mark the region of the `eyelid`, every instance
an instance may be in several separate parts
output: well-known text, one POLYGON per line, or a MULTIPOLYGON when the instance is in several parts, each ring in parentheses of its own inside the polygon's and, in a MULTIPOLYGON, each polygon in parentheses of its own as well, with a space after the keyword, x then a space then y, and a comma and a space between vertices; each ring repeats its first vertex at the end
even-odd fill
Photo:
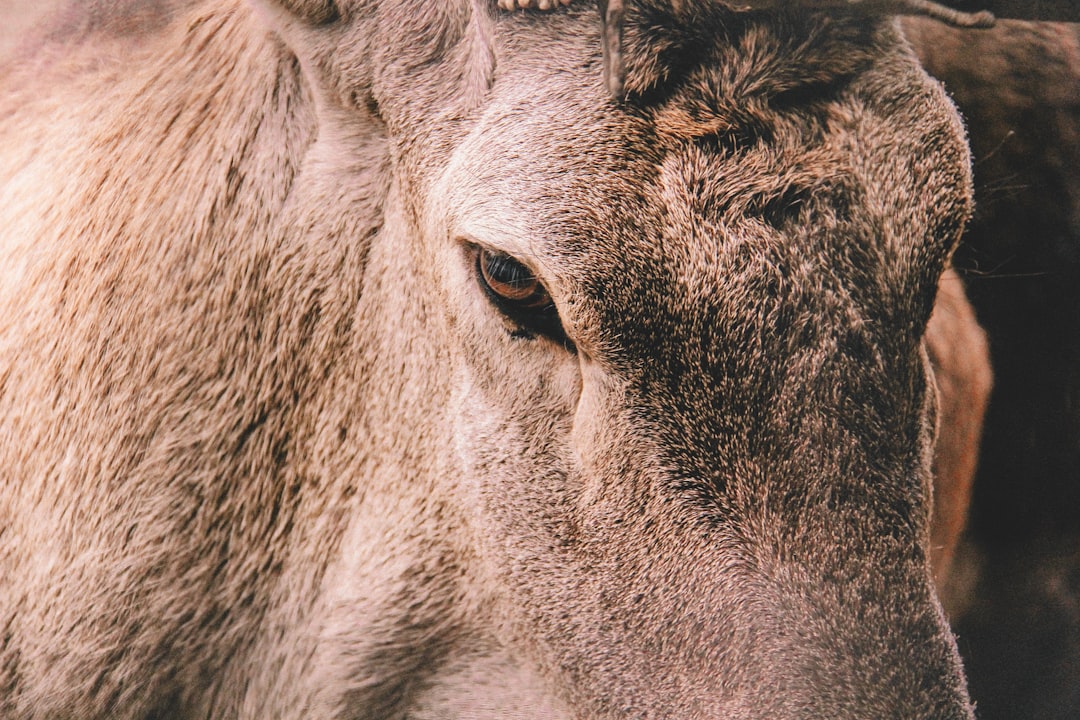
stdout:
POLYGON ((516 248, 505 249, 476 240, 468 236, 464 236, 459 239, 470 255, 486 252, 496 255, 506 257, 526 268, 545 288, 548 284, 544 281, 543 276, 536 267, 537 259, 528 253, 523 254, 518 252, 516 248))
POLYGON ((495 309, 519 327, 515 335, 532 339, 534 332, 555 341, 571 352, 577 352, 574 344, 566 335, 559 312, 549 291, 537 273, 528 265, 510 254, 476 243, 469 242, 468 247, 477 281, 495 309), (504 258, 522 268, 530 277, 529 292, 519 297, 501 294, 492 286, 484 260, 486 254, 499 258, 504 258))

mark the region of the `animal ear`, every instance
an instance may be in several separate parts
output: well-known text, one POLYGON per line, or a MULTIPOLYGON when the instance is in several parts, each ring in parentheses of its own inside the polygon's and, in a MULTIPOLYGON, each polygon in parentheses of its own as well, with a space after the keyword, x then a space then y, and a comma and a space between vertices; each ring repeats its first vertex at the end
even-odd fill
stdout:
POLYGON ((484 98, 493 81, 496 58, 493 44, 496 31, 496 4, 487 0, 438 0, 421 5, 409 0, 379 0, 374 33, 367 33, 365 39, 370 49, 370 64, 373 80, 374 98, 385 119, 398 118, 411 125, 431 121, 450 112, 465 113, 484 98))
POLYGON ((496 3, 491 0, 435 0, 423 4, 410 0, 249 0, 302 63, 315 89, 333 104, 343 102, 347 108, 376 111, 380 117, 402 132, 422 132, 420 125, 451 112, 464 112, 484 98, 493 81, 495 58, 493 43, 496 27, 496 3))

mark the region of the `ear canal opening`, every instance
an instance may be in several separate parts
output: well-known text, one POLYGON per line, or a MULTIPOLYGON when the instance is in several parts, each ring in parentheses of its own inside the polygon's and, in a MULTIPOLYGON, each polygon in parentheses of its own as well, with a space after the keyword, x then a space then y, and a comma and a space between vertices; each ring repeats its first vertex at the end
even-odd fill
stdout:
POLYGON ((340 17, 340 12, 336 0, 277 0, 285 9, 309 23, 314 24, 326 24, 332 22, 340 17))

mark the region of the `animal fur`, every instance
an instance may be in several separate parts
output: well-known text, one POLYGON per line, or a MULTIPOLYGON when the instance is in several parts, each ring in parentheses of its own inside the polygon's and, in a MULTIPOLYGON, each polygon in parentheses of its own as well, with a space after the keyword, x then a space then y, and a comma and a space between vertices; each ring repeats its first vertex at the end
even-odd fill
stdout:
POLYGON ((18 718, 796 718, 971 718, 960 662, 932 585, 929 519, 936 398, 923 339, 943 269, 970 210, 969 160, 958 116, 889 21, 866 24, 795 12, 744 15, 716 5, 690 26, 648 7, 628 25, 630 103, 613 104, 602 85, 596 8, 572 8, 551 16, 497 15, 487 3, 308 2, 164 1, 132 17, 126 3, 77 7, 0 75, 0 229, 0 716, 18 718), (480 244, 529 263, 554 299, 571 346, 520 333, 481 292, 469 254, 480 244))

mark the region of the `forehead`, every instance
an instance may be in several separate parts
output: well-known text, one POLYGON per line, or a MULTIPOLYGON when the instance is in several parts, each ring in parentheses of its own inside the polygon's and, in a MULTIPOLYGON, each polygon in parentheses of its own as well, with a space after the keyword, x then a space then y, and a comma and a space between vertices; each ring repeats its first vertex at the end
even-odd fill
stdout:
POLYGON ((477 133, 473 149, 466 144, 458 167, 454 169, 453 233, 507 251, 533 265, 560 302, 563 319, 576 327, 575 337, 594 353, 606 348, 623 357, 640 339, 645 355, 658 337, 673 341, 677 336, 700 334, 702 324, 715 324, 719 315, 735 323, 741 313, 757 318, 758 307, 745 302, 762 292, 759 283, 779 283, 776 273, 805 273, 820 252, 800 230, 799 195, 806 192, 823 198, 829 191, 830 173, 800 174, 780 153, 763 151, 751 157, 741 157, 688 140, 661 137, 637 117, 584 127, 566 120, 567 115, 541 105, 533 109, 514 107, 497 116, 495 133, 477 133))
MULTIPOLYGON (((652 103, 615 103, 606 96, 596 50, 586 40, 568 44, 554 61, 570 69, 551 72, 552 56, 527 48, 504 47, 493 93, 467 138, 456 149, 445 176, 448 213, 455 232, 496 246, 533 263, 556 292, 574 296, 577 308, 600 315, 613 307, 639 330, 662 314, 681 324, 723 296, 743 297, 767 274, 774 283, 794 282, 836 289, 867 305, 888 305, 891 292, 916 292, 934 276, 938 251, 928 239, 964 222, 965 157, 942 98, 923 92, 911 65, 884 68, 870 83, 859 77, 868 68, 841 64, 842 77, 804 87, 783 64, 771 66, 746 48, 735 48, 652 103), (888 85, 880 80, 888 72, 909 74, 888 85), (764 62, 757 79, 744 77, 764 62), (927 262, 915 262, 922 243, 927 262)), ((773 38, 777 58, 783 55, 782 41, 773 38)))
POLYGON ((818 210, 839 190, 852 190, 842 154, 824 146, 820 132, 794 132, 750 148, 720 147, 713 138, 666 137, 649 120, 612 108, 583 122, 582 115, 595 107, 539 102, 532 95, 494 106, 470 136, 455 152, 445 176, 446 211, 462 234, 489 241, 520 256, 558 266, 578 258, 599 269, 649 259, 687 270, 716 264, 732 246, 748 239, 782 235, 811 201, 818 210))

